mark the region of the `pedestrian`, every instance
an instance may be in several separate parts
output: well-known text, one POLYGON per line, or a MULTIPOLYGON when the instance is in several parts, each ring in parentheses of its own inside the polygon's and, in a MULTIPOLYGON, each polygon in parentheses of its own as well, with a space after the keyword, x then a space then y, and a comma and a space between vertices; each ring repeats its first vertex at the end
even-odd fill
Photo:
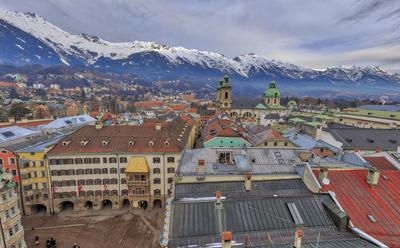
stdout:
POLYGON ((39 244, 39 237, 37 236, 35 236, 34 242, 34 246, 38 246, 39 244))

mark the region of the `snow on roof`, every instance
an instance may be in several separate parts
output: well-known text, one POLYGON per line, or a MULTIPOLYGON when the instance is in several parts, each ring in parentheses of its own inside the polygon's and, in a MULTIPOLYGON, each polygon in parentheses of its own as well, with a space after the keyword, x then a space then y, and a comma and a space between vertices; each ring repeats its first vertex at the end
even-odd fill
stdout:
POLYGON ((38 131, 33 131, 29 129, 17 126, 10 126, 8 127, 0 128, 0 142, 10 141, 13 140, 26 136, 32 135, 40 132, 38 131))
POLYGON ((85 124, 91 124, 95 123, 96 119, 88 115, 78 115, 80 116, 76 116, 59 118, 45 125, 41 126, 39 126, 43 129, 57 129, 67 127, 84 125, 85 124))

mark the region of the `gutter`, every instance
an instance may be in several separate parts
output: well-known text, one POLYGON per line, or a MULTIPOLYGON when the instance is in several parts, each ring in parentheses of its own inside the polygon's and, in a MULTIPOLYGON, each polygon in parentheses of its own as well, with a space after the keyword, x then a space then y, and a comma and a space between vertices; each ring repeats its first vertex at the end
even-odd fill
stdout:
MULTIPOLYGON (((352 231, 358 235, 360 237, 376 245, 381 248, 388 248, 390 247, 386 245, 380 241, 374 238, 360 229, 354 226, 351 220, 349 222, 351 231, 352 231)), ((328 191, 329 194, 335 203, 339 208, 339 209, 345 213, 346 213, 343 208, 340 204, 336 197, 334 192, 332 191, 328 191)))

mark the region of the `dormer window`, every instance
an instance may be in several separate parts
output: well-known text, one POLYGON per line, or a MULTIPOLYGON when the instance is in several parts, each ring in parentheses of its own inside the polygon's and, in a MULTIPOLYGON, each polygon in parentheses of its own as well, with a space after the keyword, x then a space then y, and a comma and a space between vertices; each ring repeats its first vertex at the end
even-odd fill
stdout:
POLYGON ((367 138, 367 141, 370 143, 374 143, 374 140, 369 138, 367 138))
POLYGON ((167 147, 171 144, 170 143, 167 139, 165 142, 165 146, 167 147))
POLYGON ((129 147, 130 146, 133 146, 135 142, 132 140, 128 142, 129 147))
POLYGON ((103 140, 102 143, 103 148, 104 147, 108 145, 110 141, 108 140, 103 140))
POLYGON ((62 144, 64 145, 62 146, 68 146, 71 142, 71 140, 64 140, 62 144))
POLYGON ((348 142, 352 142, 352 139, 348 138, 345 138, 345 141, 348 142))
POLYGON ((85 147, 89 142, 89 140, 85 140, 81 141, 81 147, 85 147))
POLYGON ((392 139, 390 139, 389 142, 393 144, 396 144, 398 142, 396 140, 392 139))
POLYGON ((154 141, 150 140, 152 141, 149 141, 149 146, 152 147, 154 146, 154 141))

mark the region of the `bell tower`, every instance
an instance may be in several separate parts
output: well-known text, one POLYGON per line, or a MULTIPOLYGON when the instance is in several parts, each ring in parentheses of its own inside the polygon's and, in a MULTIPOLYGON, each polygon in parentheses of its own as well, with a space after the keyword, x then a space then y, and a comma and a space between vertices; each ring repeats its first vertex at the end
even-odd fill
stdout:
POLYGON ((269 83, 269 88, 266 89, 264 93, 264 101, 267 106, 276 105, 280 105, 280 96, 281 98, 280 92, 276 86, 276 82, 275 81, 271 81, 270 85, 269 83))
POLYGON ((231 109, 232 101, 232 91, 231 87, 229 83, 229 78, 228 76, 224 76, 223 80, 219 81, 219 84, 217 88, 216 95, 216 100, 218 104, 220 109, 225 110, 229 110, 231 109))

